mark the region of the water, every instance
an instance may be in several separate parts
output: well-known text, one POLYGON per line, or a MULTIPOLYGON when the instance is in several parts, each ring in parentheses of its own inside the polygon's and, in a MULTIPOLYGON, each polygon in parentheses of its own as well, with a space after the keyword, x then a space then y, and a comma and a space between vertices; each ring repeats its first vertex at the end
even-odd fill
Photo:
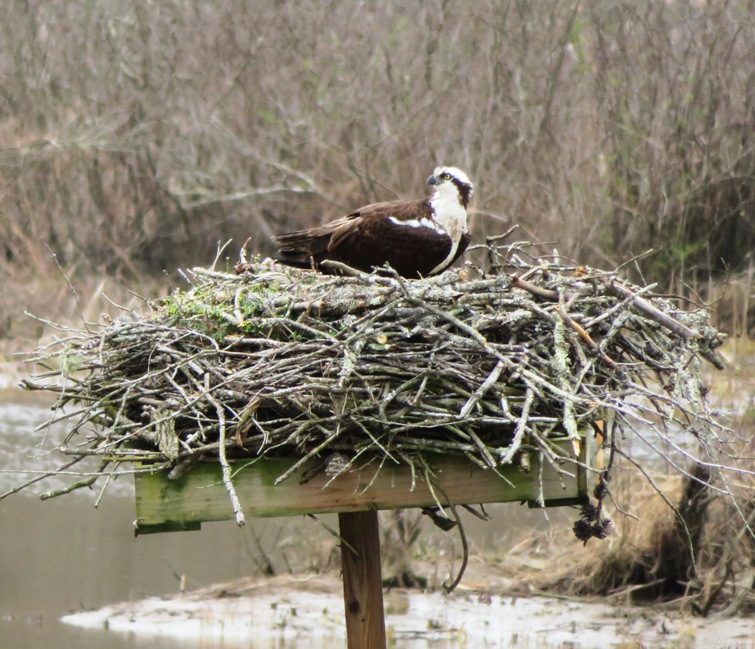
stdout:
MULTIPOLYGON (((94 506, 100 490, 81 490, 43 502, 37 496, 77 478, 52 476, 0 501, 0 649, 42 649, 66 647, 81 649, 170 649, 187 646, 186 639, 84 628, 62 623, 59 619, 66 614, 149 597, 179 593, 183 581, 186 591, 259 573, 263 554, 271 559, 278 574, 291 570, 331 568, 340 561, 333 551, 336 541, 314 521, 304 517, 249 520, 243 530, 231 522, 203 524, 202 531, 134 536, 133 484, 127 475, 108 486, 97 510, 94 506)), ((21 469, 52 470, 66 460, 52 450, 67 432, 65 422, 34 433, 34 429, 51 418, 50 406, 37 396, 0 391, 0 494, 29 479, 30 474, 16 473, 21 469)), ((504 534, 499 525, 471 518, 464 524, 476 547, 492 547, 504 534)), ((458 538, 423 524, 422 545, 455 547, 454 555, 459 557, 458 538)), ((311 638, 270 640, 270 644, 254 644, 256 649, 290 649, 313 646, 311 638)), ((190 645, 207 649, 231 646, 221 640, 197 639, 190 645)), ((338 527, 335 516, 323 516, 323 520, 332 527, 338 527)))
MULTIPOLYGON (((58 618, 68 613, 148 596, 177 593, 183 576, 187 589, 255 574, 260 555, 252 534, 259 534, 264 550, 271 552, 277 538, 299 536, 324 542, 320 528, 308 519, 258 520, 240 531, 232 522, 205 524, 201 531, 133 537, 133 489, 128 478, 109 487, 98 509, 93 508, 98 493, 89 490, 42 502, 35 496, 53 486, 49 480, 0 501, 0 649, 42 649, 68 647, 81 649, 184 648, 187 643, 161 638, 141 639, 132 634, 118 634, 101 630, 83 629, 61 623, 58 618)), ((37 446, 45 433, 32 433, 34 427, 50 416, 49 406, 35 402, 19 403, 16 396, 13 401, 0 394, 0 471, 22 468, 53 468, 61 459, 37 446)), ((0 491, 4 492, 28 476, 0 472, 0 491)), ((65 432, 59 428, 48 431, 48 447, 65 432)))
MULTIPOLYGON (((0 649, 47 649, 63 647, 82 649, 172 649, 187 647, 214 649, 253 645, 257 649, 291 649, 317 646, 317 631, 307 637, 236 643, 216 636, 182 638, 72 626, 59 621, 63 615, 120 602, 135 602, 149 596, 176 594, 184 583, 186 590, 257 574, 263 553, 271 557, 278 573, 291 569, 333 567, 335 541, 315 523, 305 518, 250 520, 242 531, 231 522, 206 524, 201 531, 133 537, 133 489, 128 477, 110 486, 96 510, 97 491, 81 491, 42 503, 37 494, 65 483, 57 477, 0 501, 0 649)), ((50 417, 48 405, 0 391, 0 494, 27 477, 7 471, 23 468, 53 469, 62 459, 48 450, 66 433, 64 424, 35 434, 32 429, 50 417)), ((565 625, 563 609, 531 600, 526 605, 540 607, 537 611, 505 613, 527 621, 528 640, 517 631, 503 645, 500 638, 488 646, 573 647, 611 646, 626 636, 617 631, 625 622, 591 621, 583 606, 567 612, 570 623, 565 625), (590 624, 604 630, 595 643, 589 642, 590 624), (555 629, 570 633, 568 642, 555 644, 555 629), (584 620, 578 631, 569 631, 576 620, 584 620)), ((547 527, 542 514, 512 505, 490 506, 494 521, 486 523, 465 517, 473 557, 480 550, 511 546, 511 536, 520 528, 547 527)), ((438 594, 410 599, 417 610, 404 626, 426 632, 429 624, 448 607, 464 605, 463 592, 458 593, 463 601, 440 598, 438 594)), ((510 603, 499 597, 491 610, 473 608, 457 611, 461 625, 485 626, 490 615, 500 615, 510 603)), ((698 643, 698 647, 749 647, 755 636, 753 625, 740 620, 727 637, 743 639, 719 645, 698 643)), ((454 548, 458 558, 457 536, 437 532, 425 525, 421 536, 424 548, 434 542, 434 556, 439 556, 438 547, 454 548)), ((478 646, 478 642, 456 639, 440 642, 403 639, 396 646, 449 647, 478 646)), ((569 527, 576 514, 568 508, 548 511, 553 527, 569 527)), ((334 594, 328 614, 341 620, 340 598, 334 594)), ((666 646, 675 646, 668 638, 659 636, 666 646)), ((295 601, 293 592, 282 599, 295 601)), ((393 595, 385 595, 388 609, 393 595)), ((718 626, 710 633, 722 635, 718 626)))
MULTIPOLYGON (((303 517, 249 520, 242 531, 233 522, 204 524, 201 531, 134 536, 133 486, 128 475, 109 485, 97 509, 98 490, 83 490, 42 502, 37 496, 77 478, 54 476, 0 501, 0 649, 42 649, 68 647, 87 649, 169 649, 186 646, 188 641, 164 637, 84 628, 62 623, 59 618, 70 613, 179 592, 183 580, 186 590, 257 574, 264 554, 272 560, 277 573, 308 568, 325 569, 340 563, 333 551, 336 541, 314 521, 303 517)), ((51 449, 67 434, 65 422, 34 433, 34 429, 51 418, 50 404, 40 401, 39 396, 0 391, 0 494, 32 476, 16 472, 20 469, 53 470, 65 460, 51 449)), ((502 505, 489 508, 498 522, 485 523, 466 516, 465 528, 475 549, 493 547, 518 524, 545 526, 544 518, 514 505, 508 509, 523 513, 524 519, 502 515, 502 505)), ((421 544, 437 554, 460 556, 456 534, 445 534, 424 523, 421 544)), ((313 646, 311 637, 298 640, 271 640, 269 645, 253 643, 256 649, 275 649, 313 646)), ((221 640, 197 640, 190 645, 207 649, 230 646, 221 640)), ((335 517, 324 516, 324 521, 332 527, 338 526, 335 517)))

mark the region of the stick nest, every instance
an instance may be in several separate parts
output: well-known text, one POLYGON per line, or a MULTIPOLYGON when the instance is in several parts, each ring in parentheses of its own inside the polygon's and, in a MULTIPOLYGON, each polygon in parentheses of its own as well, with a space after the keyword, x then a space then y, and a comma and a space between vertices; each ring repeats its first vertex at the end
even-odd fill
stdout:
POLYGON ((236 274, 197 268, 185 274, 191 287, 149 305, 149 314, 124 316, 96 330, 70 331, 31 359, 57 368, 25 381, 26 387, 59 392, 57 416, 70 419, 72 430, 60 449, 78 459, 96 455, 115 472, 123 461, 149 462, 178 474, 199 459, 283 455, 323 461, 338 456, 341 470, 367 451, 384 462, 409 462, 424 451, 460 454, 487 468, 520 461, 527 448, 553 458, 553 439, 573 438, 575 445, 602 420, 627 427, 650 421, 680 426, 698 436, 714 435, 716 426, 705 405, 700 373, 701 358, 720 366, 714 350, 721 342, 704 309, 682 310, 676 301, 652 296, 652 287, 641 288, 622 280, 617 273, 577 267, 534 256, 526 243, 486 248, 492 270, 468 281, 455 270, 421 281, 408 281, 389 273, 368 275, 340 267, 341 275, 329 276, 257 262, 242 264, 236 274))

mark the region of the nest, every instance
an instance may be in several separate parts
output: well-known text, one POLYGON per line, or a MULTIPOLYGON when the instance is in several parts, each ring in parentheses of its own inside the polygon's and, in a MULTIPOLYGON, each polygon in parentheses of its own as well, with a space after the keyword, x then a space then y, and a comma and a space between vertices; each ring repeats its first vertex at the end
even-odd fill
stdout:
POLYGON ((298 456, 294 470, 308 461, 339 457, 339 472, 368 455, 374 461, 412 464, 424 452, 460 454, 489 469, 521 460, 524 450, 538 452, 555 461, 554 441, 571 439, 577 449, 580 437, 607 420, 613 423, 607 443, 615 450, 619 431, 647 423, 690 430, 699 440, 715 437, 716 424, 705 404, 700 368, 702 358, 720 366, 715 350, 721 342, 704 309, 681 310, 677 301, 651 295, 653 287, 633 286, 615 273, 580 267, 537 255, 529 244, 489 245, 490 270, 473 279, 463 279, 457 270, 419 281, 407 281, 389 272, 367 274, 334 264, 332 277, 278 266, 268 261, 243 263, 236 274, 198 268, 184 274, 191 286, 149 306, 149 314, 129 314, 95 330, 71 331, 35 354, 34 362, 57 363, 58 369, 26 380, 25 387, 58 392, 57 418, 68 418, 71 432, 59 448, 76 461, 93 455, 101 460, 100 470, 64 490, 90 484, 101 476, 125 471, 124 462, 144 463, 131 470, 169 469, 177 477, 199 459, 219 461, 225 468, 234 457, 298 456))

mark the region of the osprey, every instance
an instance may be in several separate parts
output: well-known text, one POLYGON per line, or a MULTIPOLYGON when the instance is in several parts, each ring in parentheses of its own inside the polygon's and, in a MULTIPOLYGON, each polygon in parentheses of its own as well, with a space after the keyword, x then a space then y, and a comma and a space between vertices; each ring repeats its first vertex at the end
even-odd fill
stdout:
POLYGON ((387 264, 403 277, 418 278, 437 274, 449 267, 466 249, 471 238, 467 225, 467 208, 474 192, 473 184, 465 173, 457 168, 441 166, 436 168, 426 182, 435 188, 432 197, 408 201, 401 200, 371 204, 322 226, 274 236, 273 240, 279 249, 275 259, 287 265, 333 272, 321 267, 323 260, 335 260, 368 273, 387 264))

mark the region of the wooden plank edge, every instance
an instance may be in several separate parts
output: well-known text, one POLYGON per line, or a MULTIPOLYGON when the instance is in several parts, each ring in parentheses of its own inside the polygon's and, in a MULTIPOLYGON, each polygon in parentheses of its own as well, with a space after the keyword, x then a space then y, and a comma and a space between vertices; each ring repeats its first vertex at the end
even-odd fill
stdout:
MULTIPOLYGON (((362 511, 372 509, 390 509, 452 504, 473 504, 491 502, 534 502, 542 495, 546 507, 582 503, 587 496, 585 492, 584 468, 572 465, 576 476, 565 480, 546 462, 543 468, 544 482, 542 494, 538 480, 540 456, 533 452, 536 460, 527 474, 512 464, 499 467, 497 472, 482 468, 465 458, 445 455, 428 456, 435 471, 437 487, 429 486, 404 465, 379 467, 377 462, 331 479, 321 472, 303 485, 301 469, 277 485, 277 478, 296 463, 296 458, 266 458, 234 462, 234 484, 246 514, 250 516, 275 516, 362 511)), ((225 520, 232 517, 230 501, 220 479, 220 466, 214 463, 199 464, 179 480, 168 480, 166 472, 136 473, 137 534, 198 528, 202 521, 225 520)), ((588 444, 582 444, 580 461, 588 457, 588 444)), ((567 445, 565 441, 561 454, 565 456, 567 445)))

